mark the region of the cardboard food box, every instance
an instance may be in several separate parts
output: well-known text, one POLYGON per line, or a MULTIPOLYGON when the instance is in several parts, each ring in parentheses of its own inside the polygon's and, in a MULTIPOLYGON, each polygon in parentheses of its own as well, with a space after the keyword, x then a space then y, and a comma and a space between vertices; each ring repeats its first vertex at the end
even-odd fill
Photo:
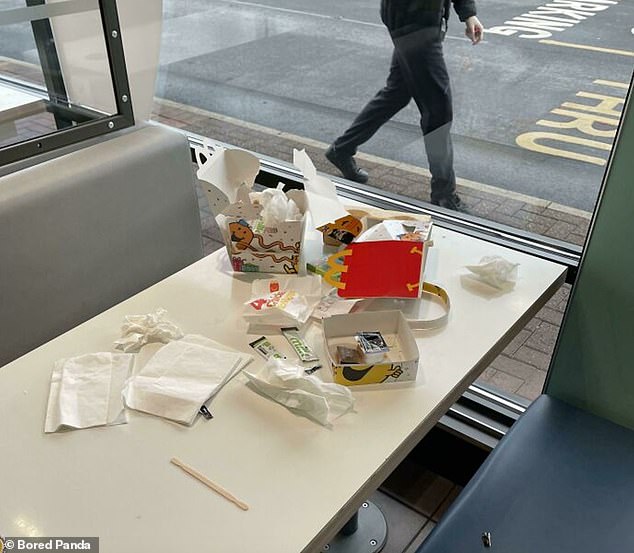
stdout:
POLYGON ((337 289, 337 293, 340 297, 351 298, 390 297, 399 298, 420 298, 423 292, 423 276, 428 249, 433 245, 431 238, 432 220, 419 221, 401 220, 386 220, 369 228, 358 237, 356 241, 328 257, 325 262, 313 263, 309 269, 321 274, 328 283, 337 289))
MULTIPOLYGON (((304 191, 290 190, 285 197, 294 201, 300 213, 299 218, 293 208, 286 213, 293 220, 283 220, 274 224, 264 223, 275 219, 270 211, 265 215, 265 209, 255 198, 263 199, 262 193, 252 193, 253 186, 260 167, 259 159, 249 152, 237 149, 228 149, 221 145, 204 140, 203 146, 194 148, 198 166, 197 177, 203 182, 209 205, 221 230, 233 269, 238 272, 252 272, 294 274, 298 273, 301 245, 303 237, 306 208, 306 196, 304 191)), ((283 208, 277 200, 275 207, 278 211, 283 208)), ((285 207, 292 207, 289 201, 285 207)))
POLYGON ((286 195, 297 204, 303 219, 295 221, 284 221, 273 226, 266 226, 261 216, 262 208, 245 198, 226 207, 217 218, 234 272, 252 272, 294 274, 298 273, 300 256, 304 230, 306 204, 304 192, 299 190, 291 190, 286 195))
POLYGON ((419 351, 413 334, 406 319, 400 311, 374 311, 332 316, 323 320, 323 329, 326 355, 332 368, 334 381, 342 385, 387 384, 396 382, 415 381, 417 377, 419 358, 419 351), (338 361, 337 346, 356 347, 355 333, 360 332, 375 332, 379 331, 389 348, 383 360, 373 364, 365 363, 355 363, 343 364, 338 361))

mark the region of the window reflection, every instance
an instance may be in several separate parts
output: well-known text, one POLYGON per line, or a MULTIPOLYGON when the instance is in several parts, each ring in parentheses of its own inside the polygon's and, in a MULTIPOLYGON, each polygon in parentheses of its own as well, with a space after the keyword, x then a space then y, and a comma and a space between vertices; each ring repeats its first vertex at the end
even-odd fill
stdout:
MULTIPOLYGON (((453 92, 452 134, 457 191, 471 214, 528 232, 583 245, 632 75, 633 48, 631 26, 633 5, 623 0, 535 0, 533 5, 480 0, 476 14, 486 26, 482 42, 475 49, 453 8, 442 48, 453 92)), ((394 43, 381 19, 378 0, 307 3, 297 0, 266 0, 256 3, 226 0, 203 1, 165 0, 163 38, 155 112, 157 120, 290 163, 293 147, 306 148, 320 170, 335 175, 339 171, 323 155, 351 125, 367 101, 385 85, 393 59, 394 43)), ((341 168, 356 183, 427 202, 432 192, 429 163, 415 101, 403 108, 384 113, 385 121, 371 138, 353 144, 348 150, 367 177, 352 165, 341 168)), ((481 383, 532 400, 541 388, 569 291, 563 289, 535 318, 483 374, 481 383)), ((434 2, 415 4, 429 8, 434 2)))
MULTIPOLYGON (((116 114, 117 110, 99 3, 95 0, 76 2, 33 0, 24 1, 0 0, 0 148, 5 148, 0 161, 5 164, 15 154, 7 154, 7 148, 35 138, 48 137, 57 131, 79 126, 116 114)), ((45 139, 38 147, 45 151, 53 144, 45 139)), ((34 148, 28 155, 40 152, 34 148)))

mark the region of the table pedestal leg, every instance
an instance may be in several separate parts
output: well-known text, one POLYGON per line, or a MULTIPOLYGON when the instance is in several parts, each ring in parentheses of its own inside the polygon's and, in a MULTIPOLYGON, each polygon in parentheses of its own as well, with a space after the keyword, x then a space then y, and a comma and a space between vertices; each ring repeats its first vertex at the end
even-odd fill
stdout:
POLYGON ((385 545, 387 538, 387 523, 384 515, 376 505, 370 502, 364 502, 362 506, 335 537, 322 549, 322 553, 379 553, 385 545))

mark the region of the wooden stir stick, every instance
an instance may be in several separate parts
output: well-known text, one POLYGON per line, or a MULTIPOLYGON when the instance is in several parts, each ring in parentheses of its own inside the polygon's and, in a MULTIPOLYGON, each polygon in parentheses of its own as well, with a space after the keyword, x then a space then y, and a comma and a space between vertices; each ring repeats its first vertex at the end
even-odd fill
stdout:
POLYGON ((201 482, 226 499, 233 503, 241 509, 246 511, 250 508, 247 504, 241 501, 223 488, 177 458, 172 458, 171 463, 177 466, 187 473, 201 482))

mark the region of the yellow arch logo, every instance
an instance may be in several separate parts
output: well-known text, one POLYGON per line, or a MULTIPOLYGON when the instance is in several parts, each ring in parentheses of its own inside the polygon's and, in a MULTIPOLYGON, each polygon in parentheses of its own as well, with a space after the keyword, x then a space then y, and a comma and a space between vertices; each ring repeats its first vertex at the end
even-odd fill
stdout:
POLYGON ((338 280, 336 276, 348 271, 348 267, 345 263, 345 257, 352 255, 352 249, 345 249, 328 257, 327 262, 329 268, 323 275, 324 280, 334 287, 340 289, 345 289, 346 285, 338 280), (338 262, 342 260, 344 264, 338 262))

